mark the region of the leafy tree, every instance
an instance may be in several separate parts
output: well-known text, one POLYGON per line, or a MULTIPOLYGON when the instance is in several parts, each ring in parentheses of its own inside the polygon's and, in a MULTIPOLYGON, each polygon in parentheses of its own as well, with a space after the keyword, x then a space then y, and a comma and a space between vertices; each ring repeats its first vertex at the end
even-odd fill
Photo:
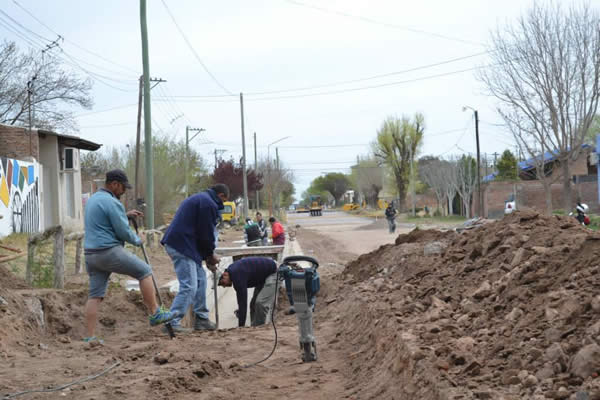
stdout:
MULTIPOLYGON (((183 140, 179 140, 167 135, 158 135, 153 137, 154 188, 155 220, 160 224, 163 220, 163 214, 176 211, 179 204, 184 198, 185 182, 184 170, 185 154, 185 144, 183 140)), ((82 155, 81 165, 83 175, 91 178, 104 179, 106 172, 112 169, 119 168, 125 170, 131 183, 135 185, 135 152, 133 144, 119 148, 115 147, 93 152, 89 152, 82 155)), ((204 184, 200 184, 202 177, 207 176, 207 169, 204 161, 194 149, 190 149, 189 179, 191 183, 190 194, 206 189, 210 183, 204 180, 204 184)), ((145 199, 144 147, 142 142, 140 153, 139 196, 145 199)), ((133 189, 128 191, 123 199, 130 208, 134 208, 137 201, 133 198, 133 189)))
POLYGON ((35 127, 54 130, 77 131, 73 113, 68 109, 73 106, 79 106, 85 108, 91 108, 92 100, 90 96, 91 80, 81 78, 71 70, 59 59, 47 54, 44 65, 41 61, 40 53, 33 50, 27 53, 21 53, 14 42, 5 41, 0 44, 0 123, 11 125, 28 125, 28 82, 34 80, 34 89, 31 101, 35 112, 33 123, 35 127))
POLYGON ((497 163, 497 167, 498 173, 495 180, 516 180, 518 177, 517 161, 515 156, 513 155, 511 151, 507 149, 502 154, 500 158, 497 163))
MULTIPOLYGON (((214 170, 212 176, 212 181, 227 184, 230 190, 230 199, 235 200, 243 196, 243 168, 241 162, 237 163, 232 159, 226 161, 221 159, 214 170)), ((255 196, 256 190, 261 190, 263 187, 263 177, 261 173, 257 173, 254 169, 247 169, 246 173, 247 177, 248 197, 250 198, 255 196)))
POLYGON ((400 208, 404 208, 406 195, 410 178, 410 166, 418 154, 421 146, 425 127, 424 122, 424 116, 418 112, 412 120, 405 116, 400 119, 392 117, 386 119, 377 133, 377 138, 374 144, 374 153, 379 159, 390 167, 393 173, 396 185, 400 208))
POLYGON ((347 190, 350 188, 350 181, 347 175, 340 173, 330 173, 319 177, 314 180, 312 186, 321 191, 325 191, 329 192, 332 196, 334 200, 335 205, 337 206, 339 201, 347 190))

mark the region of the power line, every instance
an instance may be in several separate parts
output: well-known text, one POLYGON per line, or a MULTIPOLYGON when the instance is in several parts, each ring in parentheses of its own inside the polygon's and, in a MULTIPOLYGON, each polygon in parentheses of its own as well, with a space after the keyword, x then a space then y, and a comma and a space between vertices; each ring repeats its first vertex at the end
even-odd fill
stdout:
POLYGON ((384 26, 390 28, 399 29, 415 33, 422 34, 447 40, 480 46, 485 46, 484 43, 475 42, 440 34, 412 28, 405 26, 379 21, 366 17, 355 15, 349 13, 308 4, 294 0, 283 0, 295 5, 313 9, 323 12, 356 19, 369 23, 384 26))
MULTIPOLYGON (((264 95, 311 90, 328 87, 337 86, 360 82, 413 72, 421 70, 435 67, 468 59, 488 54, 488 52, 481 52, 474 54, 450 59, 430 64, 415 67, 403 70, 380 74, 367 77, 316 85, 294 88, 265 91, 245 92, 244 95, 264 95)), ((229 97, 229 95, 183 95, 179 96, 171 96, 175 98, 208 98, 229 97)))
POLYGON ((106 109, 88 112, 80 114, 74 115, 74 117, 81 117, 95 114, 107 112, 115 110, 127 108, 139 105, 136 103, 129 103, 131 104, 127 104, 113 107, 106 109))
MULTIPOLYGON (((279 100, 299 98, 320 96, 340 94, 358 91, 362 91, 411 83, 454 75, 472 71, 488 67, 486 66, 479 66, 470 68, 431 75, 413 79, 385 83, 374 85, 364 86, 352 88, 318 92, 316 93, 300 94, 284 96, 277 96, 253 98, 249 96, 248 101, 254 101, 252 102, 279 100)), ((197 100, 181 100, 177 98, 173 101, 186 103, 187 102, 196 103, 222 103, 237 102, 238 100, 234 98, 230 100, 207 100, 203 99, 197 100)), ((247 95, 252 97, 252 94, 247 95)))
POLYGON ((161 0, 162 3, 174 24, 190 50, 193 54, 204 70, 219 87, 225 92, 229 95, 233 95, 233 93, 226 88, 210 71, 204 63, 198 54, 185 34, 177 22, 164 0, 161 0))
POLYGON ((97 125, 82 126, 79 128, 84 129, 91 129, 98 128, 113 127, 118 126, 133 125, 137 123, 135 122, 122 122, 120 123, 103 124, 97 125))
POLYGON ((64 40, 73 46, 85 52, 116 66, 126 69, 134 73, 138 76, 140 72, 131 68, 113 61, 78 44, 69 39, 65 38, 54 30, 33 14, 33 13, 23 6, 17 1, 13 0, 13 3, 17 6, 50 32, 56 35, 64 38, 64 40))

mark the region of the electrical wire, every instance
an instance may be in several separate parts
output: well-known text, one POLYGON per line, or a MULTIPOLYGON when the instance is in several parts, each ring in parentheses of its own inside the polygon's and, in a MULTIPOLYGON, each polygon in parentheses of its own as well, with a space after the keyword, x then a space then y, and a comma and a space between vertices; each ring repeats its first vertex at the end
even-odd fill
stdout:
POLYGON ((391 28, 399 29, 411 32, 430 36, 451 41, 480 46, 485 46, 484 43, 470 41, 441 34, 426 31, 412 28, 405 26, 378 21, 370 18, 356 15, 336 10, 329 9, 309 4, 294 0, 283 0, 287 2, 295 5, 313 9, 323 12, 356 19, 361 20, 368 23, 375 24, 391 28))
POLYGON ((183 31, 177 22, 174 16, 171 12, 164 0, 161 1, 164 7, 178 31, 184 40, 187 46, 193 54, 196 59, 205 71, 210 77, 223 91, 229 95, 233 95, 233 93, 226 88, 215 76, 208 68, 202 60, 183 31))
POLYGON ((80 117, 102 113, 120 109, 129 108, 129 107, 138 106, 138 103, 128 103, 130 104, 126 104, 105 109, 94 111, 78 114, 77 114, 72 117, 80 117))
POLYGON ((106 374, 117 367, 121 365, 121 362, 116 362, 116 363, 107 368, 99 373, 67 384, 52 388, 46 389, 36 389, 23 391, 11 394, 7 394, 1 399, 5 400, 12 399, 26 394, 35 393, 42 393, 55 392, 63 390, 69 387, 87 382, 98 378, 106 374))
POLYGON ((37 17, 30 11, 19 3, 18 1, 14 0, 12 2, 50 32, 54 34, 63 38, 67 42, 73 46, 83 51, 118 67, 129 70, 139 76, 139 72, 131 68, 115 62, 78 44, 67 38, 65 38, 50 27, 37 17))

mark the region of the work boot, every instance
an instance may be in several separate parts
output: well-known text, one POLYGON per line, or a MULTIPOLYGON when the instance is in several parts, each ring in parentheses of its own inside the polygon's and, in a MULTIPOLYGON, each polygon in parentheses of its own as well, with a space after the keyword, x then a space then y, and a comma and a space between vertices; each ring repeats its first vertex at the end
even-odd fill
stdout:
POLYGON ((158 307, 154 315, 150 316, 149 317, 149 321, 151 326, 154 326, 165 323, 170 321, 178 316, 178 314, 165 309, 161 307, 158 307))
POLYGON ((216 325, 209 320, 210 319, 205 319, 196 317, 194 325, 194 330, 216 330, 216 325))
MULTIPOLYGON (((184 327, 179 324, 176 325, 172 324, 171 325, 172 327, 174 332, 176 333, 183 334, 187 334, 192 332, 192 330, 193 329, 184 327)), ((161 329, 163 333, 168 333, 167 327, 166 325, 161 328, 161 329)))

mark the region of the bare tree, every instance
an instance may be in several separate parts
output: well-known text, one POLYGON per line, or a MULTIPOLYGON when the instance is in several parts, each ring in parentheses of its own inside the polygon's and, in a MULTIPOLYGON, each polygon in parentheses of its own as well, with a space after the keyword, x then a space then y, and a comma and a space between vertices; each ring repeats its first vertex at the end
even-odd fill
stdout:
POLYGON ((352 168, 351 179, 356 188, 364 197, 367 203, 371 207, 376 208, 379 194, 383 187, 384 171, 383 167, 374 156, 367 156, 366 158, 359 160, 356 166, 352 168))
POLYGON ((499 29, 492 34, 492 66, 481 70, 479 77, 489 90, 501 103, 499 111, 509 129, 524 149, 538 149, 527 153, 534 158, 545 149, 555 153, 560 162, 564 193, 564 206, 566 210, 571 208, 571 188, 570 163, 578 157, 584 140, 596 113, 600 96, 600 14, 588 4, 573 5, 566 12, 557 1, 546 4, 537 3, 512 26, 499 29))
POLYGON ((445 210, 444 203, 446 193, 445 188, 448 183, 445 179, 444 174, 444 169, 440 160, 434 159, 427 162, 420 166, 419 170, 419 174, 422 180, 432 189, 436 196, 438 204, 438 208, 445 210))
POLYGON ((55 130, 73 131, 77 130, 75 121, 70 106, 77 106, 90 108, 92 104, 90 95, 91 81, 79 78, 76 74, 66 68, 60 59, 46 55, 43 64, 38 52, 21 53, 14 42, 0 42, 0 123, 11 125, 27 125, 29 105, 28 98, 28 82, 33 80, 33 95, 30 100, 34 111, 33 127, 55 130))
POLYGON ((453 204, 454 200, 456 196, 457 192, 456 186, 454 185, 455 175, 455 166, 452 161, 442 160, 440 168, 441 178, 443 185, 445 196, 448 206, 448 215, 454 215, 453 204))
POLYGON ((459 195, 462 201, 465 214, 467 218, 471 218, 471 202, 473 193, 477 184, 477 167, 476 162, 471 156, 454 157, 448 164, 448 170, 451 170, 450 178, 455 190, 459 195))
MULTIPOLYGON (((293 172, 286 168, 282 161, 278 164, 265 158, 259 161, 258 166, 258 170, 263 176, 263 183, 264 185, 261 191, 261 195, 265 195, 266 199, 261 200, 261 204, 270 205, 276 209, 280 206, 281 195, 286 195, 292 185, 294 178, 293 172)), ((291 200, 291 192, 289 196, 291 200)))

